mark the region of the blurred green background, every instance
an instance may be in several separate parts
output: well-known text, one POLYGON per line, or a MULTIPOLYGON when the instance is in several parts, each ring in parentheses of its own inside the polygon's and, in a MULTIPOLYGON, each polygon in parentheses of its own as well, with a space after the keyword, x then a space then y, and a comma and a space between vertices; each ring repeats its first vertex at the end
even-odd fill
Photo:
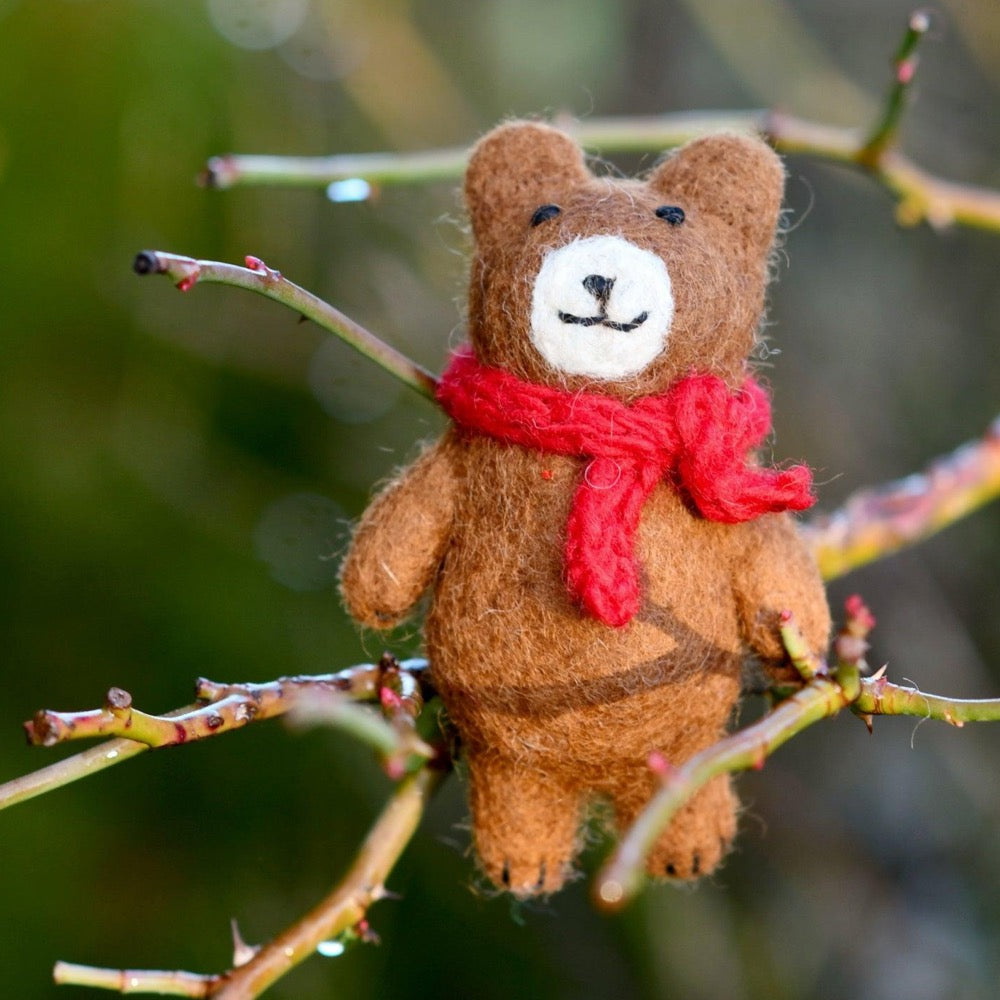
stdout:
MULTIPOLYGON (((117 683, 151 711, 187 703, 195 675, 237 681, 335 669, 378 655, 378 640, 360 640, 333 592, 338 552, 372 485, 441 425, 435 410, 272 302, 209 285, 185 294, 130 272, 133 253, 148 247, 239 262, 250 252, 327 298, 435 370, 460 334, 465 239, 454 184, 386 190, 373 203, 332 205, 320 190, 198 190, 192 179, 209 155, 229 151, 310 154, 468 144, 504 115, 562 111, 582 115, 771 106, 838 125, 867 124, 875 114, 910 6, 900 0, 661 0, 275 0, 0 2, 0 781, 58 758, 23 746, 18 725, 39 707, 88 708, 117 683)), ((306 997, 956 998, 994 998, 1000 969, 1000 726, 953 728, 884 719, 871 736, 847 717, 812 728, 739 785, 747 807, 738 851, 721 872, 692 892, 653 887, 621 918, 595 914, 583 880, 545 904, 520 908, 472 891, 462 787, 450 781, 389 884, 402 897, 370 913, 384 944, 309 962, 268 995, 306 997)), ((179 751, 156 753, 0 815, 0 994, 25 1000, 54 996, 52 961, 215 971, 228 965, 231 916, 251 942, 269 938, 319 898, 345 867, 390 787, 367 754, 336 733, 293 734, 273 723, 179 751)), ((904 474, 982 430, 1000 400, 1000 237, 967 230, 896 229, 891 199, 863 177, 805 159, 790 159, 788 259, 771 299, 778 454, 812 461, 828 509, 860 485, 904 474)), ((1000 695, 1000 511, 990 508, 925 545, 835 584, 832 601, 860 589, 879 618, 872 659, 926 689, 967 697, 1000 695)), ((1000 188, 1000 9, 994 0, 946 0, 938 7, 902 140, 924 166, 953 179, 1000 188)))

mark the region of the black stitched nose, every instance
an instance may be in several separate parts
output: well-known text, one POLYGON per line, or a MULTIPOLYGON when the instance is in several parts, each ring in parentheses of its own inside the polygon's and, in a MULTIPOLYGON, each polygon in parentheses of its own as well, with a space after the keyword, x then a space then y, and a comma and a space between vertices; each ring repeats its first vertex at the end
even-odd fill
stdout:
POLYGON ((584 278, 582 282, 586 290, 596 298, 600 305, 605 306, 610 295, 616 279, 596 274, 592 274, 584 278))

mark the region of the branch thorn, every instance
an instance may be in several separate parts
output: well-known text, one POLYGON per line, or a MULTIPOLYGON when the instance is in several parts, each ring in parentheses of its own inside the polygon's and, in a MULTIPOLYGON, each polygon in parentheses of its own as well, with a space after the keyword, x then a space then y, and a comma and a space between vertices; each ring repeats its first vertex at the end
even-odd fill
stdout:
POLYGON ((233 966, 237 968, 250 962, 260 950, 260 945, 248 945, 243 939, 236 918, 231 919, 231 930, 233 945, 233 966))

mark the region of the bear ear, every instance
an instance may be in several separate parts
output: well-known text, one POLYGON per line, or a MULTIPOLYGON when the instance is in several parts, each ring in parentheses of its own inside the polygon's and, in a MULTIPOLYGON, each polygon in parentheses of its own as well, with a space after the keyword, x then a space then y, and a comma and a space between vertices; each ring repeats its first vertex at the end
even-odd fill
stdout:
POLYGON ((650 188, 693 216, 695 212, 719 219, 729 227, 747 253, 756 256, 766 255, 772 245, 781 207, 785 174, 781 159, 762 139, 735 134, 718 134, 704 137, 688 143, 654 169, 647 182, 650 188))
POLYGON ((582 150, 568 135, 543 123, 520 121, 501 125, 482 138, 473 150, 465 176, 465 197, 477 244, 503 238, 511 226, 528 229, 534 210, 544 205, 557 204, 563 192, 589 178, 582 150))

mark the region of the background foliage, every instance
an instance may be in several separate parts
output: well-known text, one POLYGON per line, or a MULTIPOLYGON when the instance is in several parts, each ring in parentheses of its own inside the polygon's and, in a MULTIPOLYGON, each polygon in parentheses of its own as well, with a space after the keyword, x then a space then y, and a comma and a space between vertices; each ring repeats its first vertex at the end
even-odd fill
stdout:
MULTIPOLYGON (((466 144, 504 115, 564 110, 581 115, 772 105, 834 124, 867 124, 875 114, 892 50, 911 9, 906 2, 566 0, 325 0, 21 3, 0 1, 0 631, 0 781, 48 761, 22 746, 17 726, 38 707, 84 708, 117 682, 153 711, 187 702, 194 675, 244 681, 340 668, 381 651, 358 638, 332 592, 338 552, 372 485, 438 427, 437 413, 275 305, 230 289, 201 287, 184 298, 163 282, 136 282, 129 261, 145 245, 229 261, 254 252, 435 369, 460 335, 464 236, 453 185, 387 190, 372 204, 335 205, 313 190, 202 192, 191 181, 207 155, 224 151, 308 153, 466 144)), ((274 997, 763 997, 992 998, 1000 968, 1000 788, 995 777, 1000 731, 881 720, 873 737, 845 718, 810 730, 740 786, 748 806, 738 853, 718 876, 692 893, 656 887, 620 918, 594 914, 581 882, 545 905, 519 909, 471 892, 461 787, 450 782, 389 885, 403 896, 371 914, 386 944, 308 963, 273 990, 274 997)), ((317 899, 343 870, 388 788, 366 753, 334 734, 293 735, 273 724, 176 753, 158 753, 0 816, 0 983, 21 1000, 49 997, 52 960, 210 971, 228 965, 228 918, 237 915, 248 941, 269 937, 317 899)), ((903 474, 981 429, 996 411, 1000 378, 1000 244, 983 232, 898 231, 887 196, 858 175, 792 158, 787 258, 772 308, 778 454, 810 458, 829 509, 858 485, 903 474)), ((925 688, 973 698, 1000 692, 1000 530, 990 509, 921 548, 861 572, 834 588, 833 601, 859 588, 880 618, 872 660, 925 688)), ((947 0, 938 12, 902 142, 920 163, 955 179, 1000 187, 1000 13, 992 0, 947 0)))

